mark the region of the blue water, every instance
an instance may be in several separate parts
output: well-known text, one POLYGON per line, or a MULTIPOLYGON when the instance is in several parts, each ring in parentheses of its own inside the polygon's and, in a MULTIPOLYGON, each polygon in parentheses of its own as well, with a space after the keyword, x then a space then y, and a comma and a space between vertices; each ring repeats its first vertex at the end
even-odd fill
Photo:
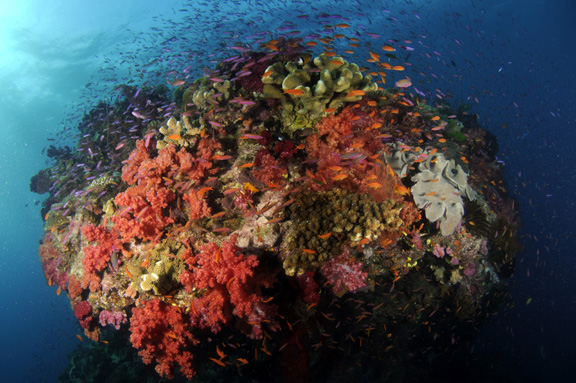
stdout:
POLYGON ((469 99, 482 124, 500 139, 500 160, 505 161, 509 190, 520 203, 525 251, 519 255, 515 275, 508 281, 513 300, 482 330, 474 352, 487 354, 496 350, 512 373, 530 377, 535 382, 574 381, 576 301, 575 219, 576 157, 576 81, 573 19, 576 15, 576 2, 571 0, 521 1, 416 0, 408 1, 314 1, 312 5, 297 1, 135 1, 131 0, 94 2, 25 0, 17 2, 4 0, 0 2, 0 157, 0 353, 1 382, 53 382, 68 363, 67 354, 77 346, 80 331, 65 295, 56 296, 54 287, 47 287, 36 250, 43 232, 38 195, 29 192, 29 179, 49 163, 41 151, 54 142, 72 144, 78 119, 100 100, 112 100, 112 89, 120 83, 166 82, 166 72, 192 65, 191 78, 200 77, 203 69, 235 53, 228 48, 238 41, 251 45, 260 33, 267 39, 296 28, 306 35, 321 30, 324 23, 346 22, 361 33, 361 41, 370 41, 369 33, 379 34, 382 39, 410 40, 414 50, 406 73, 422 82, 418 89, 433 95, 438 88, 455 104, 469 99))

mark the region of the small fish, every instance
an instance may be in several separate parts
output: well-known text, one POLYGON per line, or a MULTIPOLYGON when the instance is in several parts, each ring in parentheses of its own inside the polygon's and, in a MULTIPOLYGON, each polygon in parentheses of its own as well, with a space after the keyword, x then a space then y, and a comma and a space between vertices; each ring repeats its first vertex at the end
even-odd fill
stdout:
POLYGON ((274 71, 273 70, 269 70, 265 72, 262 76, 263 77, 268 77, 272 75, 273 73, 274 75, 274 71))
POLYGON ((338 28, 341 28, 346 29, 350 27, 350 25, 346 23, 342 23, 334 25, 338 28))
POLYGON ((273 300, 275 298, 273 297, 269 297, 271 298, 267 298, 267 299, 262 301, 262 303, 267 303, 273 300))
POLYGON ((236 278, 237 277, 231 277, 227 283, 226 282, 226 287, 229 292, 230 288, 230 287, 232 283, 236 278))
POLYGON ((324 239, 328 239, 332 234, 332 232, 330 232, 325 234, 319 235, 318 234, 318 238, 324 239))
POLYGON ((211 360, 221 366, 226 367, 226 364, 220 360, 213 358, 208 358, 211 360))
POLYGON ((218 218, 224 216, 226 213, 226 211, 223 211, 212 215, 212 216, 209 217, 213 219, 218 218))
POLYGON ((223 192, 224 195, 226 195, 234 193, 242 189, 238 187, 239 188, 234 188, 228 189, 224 191, 223 192))
POLYGON ((233 229, 226 227, 222 227, 220 228, 214 229, 211 231, 218 233, 224 233, 229 232, 233 229))
POLYGON ((244 139, 252 139, 259 140, 264 138, 263 136, 252 134, 244 134, 239 138, 244 139))
POLYGON ((309 254, 314 254, 318 253, 316 251, 311 249, 306 249, 304 248, 301 250, 309 254))
POLYGON ((206 187, 199 189, 197 193, 199 196, 203 196, 206 193, 214 189, 211 187, 206 187))
POLYGON ((395 66, 394 67, 393 65, 392 70, 399 71, 403 71, 406 69, 402 66, 398 65, 395 66))
POLYGON ((303 90, 299 89, 287 89, 283 91, 286 93, 295 96, 300 96, 306 93, 303 90))
POLYGON ((240 168, 249 168, 255 166, 255 163, 251 162, 252 163, 247 163, 240 166, 240 168))
POLYGON ((228 160, 233 158, 233 156, 229 155, 219 156, 221 155, 215 155, 210 159, 219 160, 228 160))
POLYGON ((179 79, 177 79, 172 82, 170 82, 168 83, 174 86, 180 86, 184 84, 185 84, 185 80, 179 79))
POLYGON ((218 355, 221 358, 219 359, 223 359, 226 355, 224 352, 220 350, 218 346, 216 346, 216 351, 218 355))
POLYGON ((370 239, 366 238, 364 238, 359 242, 359 246, 361 246, 370 242, 370 239))
POLYGON ((365 95, 365 92, 362 90, 354 90, 350 92, 346 95, 346 98, 357 96, 361 96, 365 95))
POLYGON ((344 179, 348 177, 348 175, 346 174, 339 174, 332 178, 332 180, 337 181, 343 180, 344 179))
POLYGON ((237 358, 237 361, 241 363, 241 365, 244 365, 249 363, 248 360, 247 360, 243 358, 237 358))
POLYGON ((391 46, 387 45, 386 45, 381 48, 385 51, 392 52, 397 50, 391 46))
POLYGON ((407 88, 411 86, 412 84, 411 80, 406 78, 400 80, 395 83, 395 86, 399 88, 407 88))
POLYGON ((175 134, 168 136, 167 138, 171 140, 178 140, 182 139, 181 135, 175 134))

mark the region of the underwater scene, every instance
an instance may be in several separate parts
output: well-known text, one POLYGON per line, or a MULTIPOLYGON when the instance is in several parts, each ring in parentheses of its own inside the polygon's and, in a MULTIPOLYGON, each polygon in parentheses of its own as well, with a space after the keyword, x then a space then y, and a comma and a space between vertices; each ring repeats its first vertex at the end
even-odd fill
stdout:
POLYGON ((575 129, 576 77, 570 67, 576 58, 570 25, 576 6, 570 1, 421 0, 347 1, 105 1, 93 4, 64 1, 47 3, 31 0, 0 7, 0 118, 3 135, 0 166, 2 329, 3 382, 568 382, 576 378, 573 368, 576 314, 574 244, 575 129))

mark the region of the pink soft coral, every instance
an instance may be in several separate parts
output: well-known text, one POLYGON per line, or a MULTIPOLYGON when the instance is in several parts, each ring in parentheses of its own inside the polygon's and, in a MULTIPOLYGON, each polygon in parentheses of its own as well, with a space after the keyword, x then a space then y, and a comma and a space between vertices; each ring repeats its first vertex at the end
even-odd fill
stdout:
POLYGON ((368 273, 362 271, 363 264, 360 262, 353 262, 349 260, 350 250, 348 249, 341 255, 332 259, 324 265, 322 266, 321 271, 330 284, 333 292, 337 296, 341 296, 347 292, 353 291, 366 286, 366 278, 368 277, 368 273))

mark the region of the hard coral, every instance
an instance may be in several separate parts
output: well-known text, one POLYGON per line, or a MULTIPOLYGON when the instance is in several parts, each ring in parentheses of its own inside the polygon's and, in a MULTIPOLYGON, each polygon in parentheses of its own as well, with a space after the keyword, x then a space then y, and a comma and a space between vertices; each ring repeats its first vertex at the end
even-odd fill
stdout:
POLYGON ((291 206, 292 228, 289 233, 286 241, 290 255, 284 260, 284 267, 287 275, 298 275, 308 270, 313 270, 321 266, 342 252, 342 243, 348 243, 358 244, 363 240, 375 240, 384 231, 389 231, 399 228, 403 223, 398 217, 400 206, 396 205, 394 201, 388 200, 378 203, 368 194, 349 193, 339 188, 328 192, 302 192, 295 195, 295 201, 291 206))

